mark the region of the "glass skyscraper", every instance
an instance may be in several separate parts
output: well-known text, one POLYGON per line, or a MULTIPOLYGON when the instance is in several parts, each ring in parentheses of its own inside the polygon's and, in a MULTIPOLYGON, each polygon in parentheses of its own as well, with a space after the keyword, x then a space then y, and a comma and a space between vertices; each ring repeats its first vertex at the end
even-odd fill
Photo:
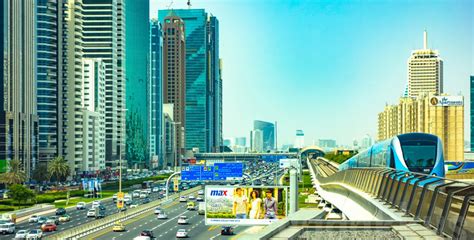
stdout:
POLYGON ((263 139, 263 150, 264 152, 271 151, 275 149, 275 125, 272 123, 258 120, 254 120, 254 131, 258 130, 262 131, 263 139))
POLYGON ((474 76, 470 76, 470 126, 471 132, 470 141, 471 151, 474 151, 474 76))
POLYGON ((163 23, 164 18, 169 15, 170 11, 184 21, 185 28, 186 48, 186 116, 185 130, 186 149, 191 150, 198 147, 201 152, 210 152, 219 149, 222 140, 221 105, 218 105, 219 111, 217 114, 214 102, 221 103, 221 91, 216 91, 216 88, 221 89, 222 84, 214 82, 220 79, 220 73, 218 49, 218 20, 214 17, 209 18, 204 9, 173 9, 175 10, 158 10, 158 16, 159 22, 163 23), (214 135, 221 135, 217 137, 214 135))
POLYGON ((126 149, 126 156, 129 166, 138 166, 142 167, 149 166, 148 139, 149 129, 149 111, 150 107, 149 94, 150 82, 149 73, 150 41, 149 8, 149 0, 125 0, 126 36, 126 57, 125 61, 126 73, 126 149))

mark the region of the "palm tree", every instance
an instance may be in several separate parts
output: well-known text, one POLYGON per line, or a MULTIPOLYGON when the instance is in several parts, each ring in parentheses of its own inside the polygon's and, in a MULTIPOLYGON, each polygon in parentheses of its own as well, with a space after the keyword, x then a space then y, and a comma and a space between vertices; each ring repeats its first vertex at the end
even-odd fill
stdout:
POLYGON ((14 159, 9 161, 8 165, 8 171, 2 174, 0 174, 0 182, 6 184, 6 185, 19 184, 23 183, 26 179, 26 175, 24 171, 21 168, 21 163, 18 159, 14 159))
POLYGON ((58 184, 61 177, 67 177, 69 174, 69 167, 66 161, 62 157, 58 156, 49 162, 47 167, 48 171, 49 177, 55 176, 58 184))

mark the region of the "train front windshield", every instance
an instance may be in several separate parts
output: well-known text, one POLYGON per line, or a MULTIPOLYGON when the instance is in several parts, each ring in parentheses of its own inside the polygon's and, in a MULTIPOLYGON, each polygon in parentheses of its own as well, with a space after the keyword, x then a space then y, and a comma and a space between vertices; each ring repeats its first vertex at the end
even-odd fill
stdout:
POLYGON ((429 174, 433 168, 436 161, 437 143, 436 139, 401 139, 399 138, 405 162, 410 171, 424 173, 429 174))

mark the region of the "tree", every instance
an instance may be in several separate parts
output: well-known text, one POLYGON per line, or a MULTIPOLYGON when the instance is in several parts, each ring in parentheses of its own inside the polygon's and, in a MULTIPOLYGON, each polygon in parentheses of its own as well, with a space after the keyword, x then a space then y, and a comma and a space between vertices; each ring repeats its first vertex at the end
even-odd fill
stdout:
POLYGON ((33 179, 40 183, 45 181, 49 180, 48 172, 48 168, 46 164, 44 164, 40 163, 35 169, 32 174, 32 179, 33 179))
POLYGON ((8 194, 11 198, 19 203, 24 202, 26 203, 29 200, 35 198, 36 194, 31 190, 24 186, 20 184, 14 184, 9 187, 9 191, 8 194))
POLYGON ((56 157, 48 163, 47 170, 50 179, 53 176, 55 176, 58 185, 61 178, 61 177, 65 177, 69 176, 69 167, 67 163, 64 158, 60 157, 56 157))
POLYGON ((19 184, 25 182, 26 178, 26 176, 25 172, 21 169, 21 163, 18 159, 14 159, 9 161, 9 164, 8 171, 0 175, 0 182, 5 184, 8 185, 15 184, 19 184))

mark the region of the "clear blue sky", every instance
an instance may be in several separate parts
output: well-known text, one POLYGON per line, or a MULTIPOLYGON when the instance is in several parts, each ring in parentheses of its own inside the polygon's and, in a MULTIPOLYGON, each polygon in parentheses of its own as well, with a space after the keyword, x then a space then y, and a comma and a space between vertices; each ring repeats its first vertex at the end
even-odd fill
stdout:
MULTIPOLYGON (((466 140, 469 133, 469 75, 474 74, 474 16, 474 4, 471 0, 417 1, 413 0, 373 1, 257 0, 191 0, 193 8, 202 8, 218 17, 220 24, 220 54, 223 59, 224 109, 224 137, 248 136, 254 119, 279 122, 279 144, 293 143, 296 129, 304 130, 307 143, 319 138, 334 138, 340 143, 348 144, 355 138, 360 139, 366 133, 376 136, 377 116, 386 103, 397 103, 404 89, 407 78, 406 62, 412 50, 422 48, 424 28, 428 30, 428 47, 439 50, 444 62, 445 93, 465 95, 465 112, 466 140)), ((150 15, 156 17, 158 9, 166 9, 171 1, 151 1, 150 15)), ((186 8, 186 0, 174 0, 173 8, 186 8)))

